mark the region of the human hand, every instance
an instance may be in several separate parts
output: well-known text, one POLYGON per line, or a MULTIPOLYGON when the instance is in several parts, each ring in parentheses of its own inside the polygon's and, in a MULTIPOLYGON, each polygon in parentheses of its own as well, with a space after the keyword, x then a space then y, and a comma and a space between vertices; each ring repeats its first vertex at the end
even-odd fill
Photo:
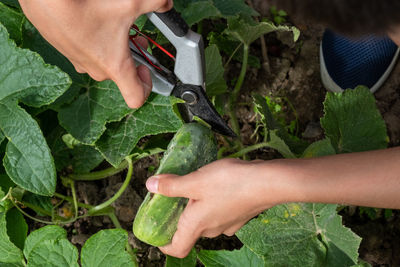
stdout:
POLYGON ((113 80, 119 88, 128 106, 132 108, 138 108, 143 104, 150 93, 152 88, 149 70, 145 66, 136 67, 130 53, 128 41, 128 35, 131 26, 140 15, 153 11, 164 12, 170 9, 173 5, 172 0, 149 0, 145 1, 137 0, 56 0, 18 0, 25 14, 40 32, 45 39, 70 60, 78 73, 88 73, 94 80, 101 81, 107 79, 113 80))
MULTIPOLYGON (((217 161, 201 168, 194 172, 184 176, 165 174, 149 178, 146 185, 150 192, 157 193, 171 197, 187 197, 189 201, 179 220, 177 230, 170 244, 160 248, 163 253, 181 258, 187 255, 199 237, 215 237, 221 234, 232 236, 249 220, 264 210, 279 203, 279 194, 272 190, 275 179, 266 179, 260 175, 260 166, 267 164, 262 161, 247 162, 234 159, 226 159, 217 161)), ((275 178, 272 171, 270 178, 275 178)))

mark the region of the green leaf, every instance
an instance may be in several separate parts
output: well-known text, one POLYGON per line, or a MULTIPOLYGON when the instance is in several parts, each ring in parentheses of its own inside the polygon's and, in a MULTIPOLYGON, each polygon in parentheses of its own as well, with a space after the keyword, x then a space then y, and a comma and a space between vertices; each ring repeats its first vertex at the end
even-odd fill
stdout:
POLYGON ((242 242, 258 255, 264 257, 267 266, 351 266, 358 262, 358 249, 361 239, 347 228, 342 225, 341 217, 337 215, 336 209, 337 205, 319 204, 307 204, 294 203, 276 206, 261 214, 247 224, 236 234, 242 242))
POLYGON ((214 1, 208 0, 210 1, 203 1, 193 2, 189 4, 187 8, 185 8, 182 12, 182 16, 189 26, 191 26, 205 19, 211 18, 214 17, 221 17, 222 15, 220 11, 216 8, 213 2, 214 1))
POLYGON ((109 230, 104 230, 100 231, 94 235, 89 238, 84 245, 81 252, 81 263, 83 267, 107 267, 111 266, 116 267, 135 266, 133 259, 125 249, 128 242, 128 235, 126 231, 121 229, 111 229, 109 230))
POLYGON ((10 38, 14 39, 17 43, 20 43, 22 39, 22 24, 24 20, 24 15, 21 13, 16 11, 16 10, 5 5, 0 2, 0 23, 2 23, 7 29, 10 35, 10 38))
POLYGON ((88 89, 70 104, 61 108, 58 115, 60 123, 72 136, 83 143, 90 145, 94 143, 102 134, 106 129, 105 123, 119 121, 129 113, 132 111, 126 104, 117 86, 111 81, 104 81, 102 82, 94 82, 89 85, 88 89))
POLYGON ((38 107, 51 103, 66 91, 70 85, 71 81, 67 74, 60 71, 57 67, 45 65, 42 58, 37 54, 28 50, 17 48, 14 42, 8 39, 8 34, 4 26, 0 25, 0 101, 8 97, 12 97, 20 100, 29 106, 38 107))
POLYGON ((327 156, 336 154, 336 152, 332 145, 331 140, 330 142, 329 138, 325 138, 325 139, 317 141, 309 145, 309 146, 303 153, 302 158, 309 158, 327 156))
POLYGON ((217 251, 213 250, 201 250, 198 255, 200 261, 207 267, 223 267, 227 266, 234 267, 242 267, 246 266, 257 267, 264 267, 265 265, 263 259, 258 256, 245 246, 244 246, 239 250, 230 251, 222 250, 217 251))
POLYGON ((205 49, 206 73, 206 88, 208 96, 212 96, 220 94, 227 92, 227 85, 224 78, 224 68, 222 64, 222 58, 216 45, 211 45, 205 49))
POLYGON ((277 31, 292 31, 294 36, 294 41, 297 41, 298 37, 299 37, 300 33, 298 29, 294 27, 284 26, 281 25, 277 26, 270 22, 262 22, 255 25, 251 25, 243 20, 235 18, 228 18, 228 28, 223 32, 229 35, 246 45, 249 45, 257 39, 263 35, 269 33, 277 31))
POLYGON ((233 16, 241 15, 254 16, 258 16, 259 14, 253 9, 246 4, 244 0, 215 0, 213 1, 216 7, 221 13, 224 18, 227 18, 233 16))
POLYGON ((34 119, 14 102, 0 102, 0 129, 10 142, 7 144, 6 153, 3 162, 5 168, 8 175, 16 184, 29 191, 42 195, 51 195, 55 192, 56 179, 56 175, 54 163, 50 151, 38 125, 34 119))
POLYGON ((7 233, 7 229, 6 214, 5 212, 1 212, 0 215, 0 264, 3 263, 13 263, 17 265, 17 266, 22 265, 23 255, 22 256, 22 251, 11 242, 7 233))
POLYGON ((80 145, 75 147, 71 151, 72 158, 71 159, 70 163, 75 174, 76 173, 88 173, 100 164, 104 159, 104 158, 100 152, 98 151, 92 146, 82 145, 80 145))
POLYGON ((113 166, 118 166, 121 161, 130 153, 140 139, 141 138, 148 135, 155 135, 161 133, 175 132, 181 127, 182 123, 180 119, 175 114, 169 97, 152 94, 144 105, 139 109, 128 115, 125 119, 118 123, 109 124, 107 130, 104 134, 96 143, 96 147, 113 166))
POLYGON ((7 233, 10 239, 18 248, 22 250, 24 247, 24 243, 27 236, 28 226, 24 218, 24 217, 18 209, 14 208, 8 211, 6 215, 7 229, 7 233))
POLYGON ((181 258, 177 258, 167 255, 165 266, 166 267, 195 267, 197 262, 197 254, 195 249, 193 248, 190 252, 187 257, 180 259, 181 258))
POLYGON ((35 27, 28 21, 26 20, 23 26, 23 42, 22 47, 27 48, 40 54, 46 63, 57 66, 63 71, 67 73, 70 77, 72 79, 72 83, 70 87, 63 95, 58 98, 54 102, 50 104, 50 108, 57 110, 65 103, 69 103, 78 95, 81 88, 86 87, 91 81, 88 75, 84 74, 77 73, 74 67, 70 61, 60 53, 42 37, 35 27))
POLYGON ((38 230, 33 231, 27 238, 25 244, 23 252, 26 258, 29 258, 31 252, 34 248, 42 243, 47 240, 53 240, 66 239, 67 237, 67 233, 62 227, 53 225, 49 225, 38 229, 38 230))
POLYGON ((275 131, 270 131, 269 138, 270 138, 268 142, 268 147, 272 148, 276 150, 285 158, 296 158, 296 157, 287 145, 284 140, 277 135, 277 130, 273 130, 275 131))
POLYGON ((342 93, 328 93, 324 105, 325 116, 321 119, 321 124, 325 131, 326 136, 330 138, 333 146, 338 153, 346 153, 382 149, 387 147, 388 140, 385 123, 379 111, 376 106, 374 97, 366 87, 360 86, 353 90, 346 90, 342 93))
POLYGON ((77 248, 70 243, 67 239, 59 239, 55 240, 45 240, 35 246, 30 253, 28 258, 28 262, 27 266, 30 267, 79 267, 78 262, 78 252, 77 248))

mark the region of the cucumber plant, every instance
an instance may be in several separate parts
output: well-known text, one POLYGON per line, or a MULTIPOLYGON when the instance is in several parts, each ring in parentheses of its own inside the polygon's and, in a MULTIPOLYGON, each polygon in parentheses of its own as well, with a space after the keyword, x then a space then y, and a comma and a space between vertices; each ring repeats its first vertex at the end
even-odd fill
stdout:
MULTIPOLYGON (((138 266, 135 250, 128 244, 128 232, 122 228, 112 205, 125 191, 131 181, 134 162, 165 151, 165 147, 147 137, 138 145, 141 138, 167 133, 174 133, 194 126, 184 125, 175 111, 176 99, 152 94, 144 106, 134 111, 128 108, 114 83, 110 81, 96 82, 86 75, 77 73, 71 63, 47 43, 25 17, 14 0, 0 0, 0 151, 3 161, 0 172, 0 265, 21 266, 42 266, 45 261, 50 266, 88 266, 138 266), (79 202, 76 191, 76 181, 97 181, 125 171, 126 177, 119 190, 107 200, 97 205, 79 202), (89 238, 80 251, 68 241, 65 226, 88 216, 107 216, 117 229, 102 230, 89 238), (34 231, 24 218, 48 225, 34 231), (70 207, 62 216, 58 211, 64 202, 70 207), (93 171, 98 166, 105 166, 104 161, 110 166, 104 169, 93 171)), ((237 235, 244 245, 242 249, 235 251, 192 251, 186 259, 167 257, 166 266, 195 266, 198 258, 205 266, 258 266, 313 265, 350 266, 357 263, 357 252, 360 239, 342 225, 334 205, 308 204, 288 204, 273 208, 248 223, 237 235), (315 220, 310 214, 317 214, 319 219, 315 220)), ((249 53, 249 46, 262 35, 274 31, 292 31, 296 40, 299 35, 298 29, 282 25, 276 26, 269 22, 256 22, 252 17, 258 14, 241 0, 226 1, 222 0, 175 0, 175 6, 191 26, 206 35, 209 45, 206 49, 208 94, 217 105, 225 97, 232 128, 239 134, 240 130, 236 115, 236 103, 249 66, 260 66, 258 59, 249 53), (238 78, 231 91, 224 79, 224 67, 220 51, 228 55, 225 65, 235 60, 242 64, 238 78), (216 26, 214 31, 207 32, 205 20, 216 26)), ((367 89, 359 89, 341 94, 328 94, 325 104, 325 115, 321 122, 326 134, 326 139, 310 144, 291 138, 284 127, 275 120, 264 97, 254 95, 254 103, 260 119, 259 124, 263 131, 261 142, 245 148, 240 139, 221 150, 230 157, 242 157, 251 151, 264 147, 274 148, 287 158, 318 156, 339 153, 384 148, 387 143, 386 128, 367 89), (356 112, 342 112, 342 104, 348 111, 356 106, 365 108, 356 112), (345 124, 356 120, 360 128, 356 129, 345 124), (356 113, 360 117, 350 117, 356 113)), ((214 145, 208 130, 198 130, 211 149, 203 155, 204 161, 197 160, 188 172, 214 159, 214 145)), ((157 32, 142 16, 137 22, 141 29, 153 33, 157 32)), ((173 164, 167 154, 159 171, 173 164)), ((172 144, 180 140, 178 133, 169 149, 169 156, 174 154, 172 144)), ((191 145, 199 146, 200 137, 191 145)))

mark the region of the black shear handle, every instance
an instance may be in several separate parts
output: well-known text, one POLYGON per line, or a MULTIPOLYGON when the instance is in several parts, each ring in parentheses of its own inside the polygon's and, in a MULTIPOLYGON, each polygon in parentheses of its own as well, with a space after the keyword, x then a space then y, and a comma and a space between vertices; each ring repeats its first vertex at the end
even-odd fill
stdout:
POLYGON ((189 30, 189 27, 178 12, 173 8, 172 9, 164 13, 160 13, 154 12, 168 27, 176 36, 181 37, 185 36, 189 30))

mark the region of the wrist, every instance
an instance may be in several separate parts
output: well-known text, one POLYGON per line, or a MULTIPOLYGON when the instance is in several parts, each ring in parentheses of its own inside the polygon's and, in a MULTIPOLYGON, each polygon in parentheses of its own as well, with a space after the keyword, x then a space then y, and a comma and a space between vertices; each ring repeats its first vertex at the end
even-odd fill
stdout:
POLYGON ((293 202, 307 202, 307 196, 306 187, 304 186, 307 175, 307 160, 299 159, 277 159, 279 160, 274 160, 257 163, 258 165, 258 173, 256 185, 264 192, 261 195, 263 199, 263 203, 267 203, 275 205, 293 202))

